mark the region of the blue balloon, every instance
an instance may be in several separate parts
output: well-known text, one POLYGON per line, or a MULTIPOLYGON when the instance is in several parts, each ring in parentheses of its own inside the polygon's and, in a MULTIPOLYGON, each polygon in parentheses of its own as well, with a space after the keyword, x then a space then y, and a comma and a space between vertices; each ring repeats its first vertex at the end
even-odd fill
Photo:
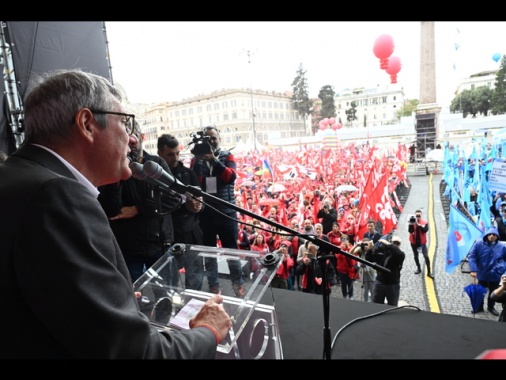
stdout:
POLYGON ((498 62, 500 60, 501 56, 501 54, 499 53, 495 53, 492 58, 495 62, 498 62))

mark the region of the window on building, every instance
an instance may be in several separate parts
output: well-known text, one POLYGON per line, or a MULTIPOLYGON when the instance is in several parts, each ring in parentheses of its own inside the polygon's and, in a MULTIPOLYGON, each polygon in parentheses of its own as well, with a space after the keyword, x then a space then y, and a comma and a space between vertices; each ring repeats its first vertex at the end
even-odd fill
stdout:
POLYGON ((186 109, 183 109, 181 112, 182 116, 186 116, 186 109))
POLYGON ((219 110, 219 103, 214 103, 214 110, 219 110))
POLYGON ((193 108, 189 108, 188 111, 189 115, 193 115, 193 108))
POLYGON ((229 120, 229 116, 226 112, 224 115, 223 113, 223 121, 228 121, 229 120))
POLYGON ((208 104, 206 107, 206 111, 209 112, 213 109, 212 108, 211 104, 208 104))
POLYGON ((361 105, 365 106, 368 106, 369 104, 369 99, 363 99, 363 104, 361 105))
POLYGON ((201 114, 202 112, 202 106, 198 106, 197 109, 197 113, 201 114))
POLYGON ((383 96, 382 99, 382 103, 387 103, 387 96, 383 96))
POLYGON ((180 111, 178 110, 174 112, 176 113, 175 114, 175 115, 177 119, 180 115, 180 111))
POLYGON ((222 104, 222 109, 227 109, 228 108, 227 101, 223 101, 222 104))
POLYGON ((238 118, 237 114, 238 113, 234 111, 233 113, 232 111, 232 119, 237 119, 238 118))

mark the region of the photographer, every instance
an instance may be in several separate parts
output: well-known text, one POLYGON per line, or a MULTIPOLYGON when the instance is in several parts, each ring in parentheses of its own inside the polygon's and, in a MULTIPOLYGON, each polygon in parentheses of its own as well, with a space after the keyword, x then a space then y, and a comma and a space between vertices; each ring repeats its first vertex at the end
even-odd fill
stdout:
POLYGON ((414 258, 417 268, 415 274, 421 273, 421 268, 419 260, 419 253, 422 253, 424 257, 427 269, 427 276, 433 279, 434 277, 431 271, 431 267, 430 260, 428 255, 427 242, 427 233, 429 229, 428 222, 422 218, 422 214, 421 210, 416 210, 415 215, 410 217, 409 222, 408 229, 409 235, 409 239, 414 256, 414 258))
MULTIPOLYGON (((376 270, 372 267, 361 263, 362 271, 362 278, 363 294, 363 298, 364 302, 370 302, 368 297, 371 297, 371 301, 374 293, 374 287, 376 276, 376 270)), ((361 248, 362 258, 366 255, 367 251, 372 250, 374 246, 374 241, 367 238, 364 238, 360 244, 361 248)))
POLYGON ((394 236, 391 243, 382 238, 375 244, 373 248, 366 251, 365 258, 368 261, 377 263, 377 264, 390 270, 390 273, 380 270, 377 271, 372 300, 374 303, 383 304, 387 300, 388 305, 397 306, 400 294, 400 274, 406 254, 400 249, 401 241, 400 237, 394 236))
POLYGON ((322 208, 317 212, 317 218, 321 219, 321 222, 323 226, 323 234, 327 234, 332 231, 332 227, 333 223, 337 221, 337 210, 331 206, 331 202, 328 200, 324 200, 322 208))
MULTIPOLYGON (((223 248, 238 249, 237 242, 238 233, 237 212, 226 204, 235 204, 234 184, 236 179, 236 162, 231 152, 221 149, 220 144, 221 140, 218 129, 214 126, 208 126, 194 137, 194 147, 191 151, 194 155, 189 166, 197 176, 202 190, 227 202, 221 204, 213 204, 213 207, 204 207, 201 212, 200 225, 203 231, 203 245, 217 247, 217 235, 223 248)), ((231 279, 236 296, 244 298, 245 292, 243 285, 244 281, 240 262, 236 260, 228 260, 231 279)), ((205 258, 205 264, 209 287, 209 291, 216 294, 220 292, 217 260, 213 258, 205 258)))
POLYGON ((498 322, 505 322, 505 318, 506 300, 506 273, 504 273, 501 277, 501 281, 499 287, 492 292, 490 296, 490 298, 494 301, 503 303, 502 304, 502 310, 499 316, 498 322))
POLYGON ((326 276, 327 290, 325 294, 330 294, 331 290, 331 286, 335 285, 336 274, 335 273, 334 265, 330 259, 327 259, 323 265, 318 259, 321 254, 316 244, 309 242, 308 245, 308 251, 303 257, 296 269, 296 274, 302 276, 301 283, 302 291, 306 293, 323 294, 323 279, 322 266, 324 267, 326 276))

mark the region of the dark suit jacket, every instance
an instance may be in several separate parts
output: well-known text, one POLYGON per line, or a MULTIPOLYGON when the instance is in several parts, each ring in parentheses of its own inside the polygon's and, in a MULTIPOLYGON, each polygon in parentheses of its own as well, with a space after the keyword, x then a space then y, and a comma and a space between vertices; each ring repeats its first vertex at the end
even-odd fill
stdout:
POLYGON ((0 309, 0 358, 150 358, 215 358, 216 344, 214 334, 205 327, 179 332, 158 332, 139 310, 125 262, 105 214, 97 200, 72 174, 58 158, 40 147, 29 145, 21 148, 0 165, 0 309))

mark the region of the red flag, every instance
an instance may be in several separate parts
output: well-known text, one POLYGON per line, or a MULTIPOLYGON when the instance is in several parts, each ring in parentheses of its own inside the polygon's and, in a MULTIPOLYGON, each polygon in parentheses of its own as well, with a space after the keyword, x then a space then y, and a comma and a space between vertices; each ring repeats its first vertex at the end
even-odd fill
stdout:
POLYGON ((289 224, 287 216, 286 205, 284 199, 282 199, 279 204, 278 210, 278 214, 281 225, 282 224, 286 226, 290 225, 289 224))
POLYGON ((314 195, 313 198, 313 218, 315 222, 316 223, 320 223, 319 219, 317 216, 318 213, 320 209, 320 196, 318 195, 314 195))
POLYGON ((387 181, 388 175, 383 175, 380 181, 375 189, 367 199, 365 204, 361 208, 359 230, 358 235, 361 240, 365 232, 364 225, 360 223, 365 223, 371 218, 382 223, 383 227, 383 234, 388 234, 397 226, 397 219, 390 203, 390 196, 388 190, 388 183, 387 181))

